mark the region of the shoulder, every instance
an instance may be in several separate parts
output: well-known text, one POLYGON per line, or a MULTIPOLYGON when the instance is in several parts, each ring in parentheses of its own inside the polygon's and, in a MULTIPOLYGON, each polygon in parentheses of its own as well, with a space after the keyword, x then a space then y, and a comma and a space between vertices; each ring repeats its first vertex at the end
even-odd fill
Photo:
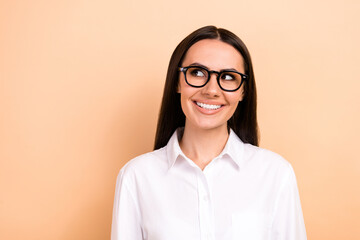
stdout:
POLYGON ((263 169, 264 170, 284 169, 285 170, 291 168, 291 166, 288 161, 287 161, 280 155, 276 153, 266 149, 259 147, 253 145, 248 143, 244 143, 236 134, 233 130, 231 130, 229 139, 228 143, 229 147, 227 150, 234 159, 239 163, 241 167, 244 167, 255 171, 263 169))
POLYGON ((283 157, 279 154, 269 150, 249 144, 244 144, 244 157, 245 165, 251 166, 264 171, 271 173, 283 175, 285 177, 292 173, 293 171, 291 164, 283 157))
POLYGON ((259 147, 246 143, 244 145, 244 152, 245 158, 255 158, 261 161, 272 163, 272 164, 287 165, 289 164, 287 160, 286 160, 279 154, 267 149, 259 147))
POLYGON ((119 178, 125 178, 132 179, 141 176, 145 177, 146 175, 155 174, 159 172, 159 171, 163 171, 167 168, 168 164, 166 152, 166 147, 150 152, 140 155, 128 161, 121 169, 119 173, 119 178))

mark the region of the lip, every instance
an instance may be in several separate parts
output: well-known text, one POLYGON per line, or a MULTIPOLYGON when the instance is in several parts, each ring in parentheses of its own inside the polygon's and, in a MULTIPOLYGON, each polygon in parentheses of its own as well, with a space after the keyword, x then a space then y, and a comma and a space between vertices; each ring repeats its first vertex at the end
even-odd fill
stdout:
POLYGON ((192 101, 198 111, 204 114, 208 115, 212 115, 217 113, 221 111, 224 107, 224 105, 220 103, 207 101, 198 101, 194 100, 192 101), (196 102, 198 102, 211 105, 221 105, 221 107, 217 109, 206 109, 201 107, 196 104, 196 102))

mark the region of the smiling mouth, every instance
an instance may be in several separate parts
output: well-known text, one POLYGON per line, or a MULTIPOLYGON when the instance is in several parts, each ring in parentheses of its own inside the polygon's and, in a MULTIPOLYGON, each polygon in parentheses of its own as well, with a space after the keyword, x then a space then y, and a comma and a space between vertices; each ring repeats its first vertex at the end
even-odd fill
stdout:
POLYGON ((207 104, 199 102, 195 102, 197 106, 198 106, 205 109, 210 110, 214 110, 218 109, 222 107, 222 105, 215 105, 207 104))

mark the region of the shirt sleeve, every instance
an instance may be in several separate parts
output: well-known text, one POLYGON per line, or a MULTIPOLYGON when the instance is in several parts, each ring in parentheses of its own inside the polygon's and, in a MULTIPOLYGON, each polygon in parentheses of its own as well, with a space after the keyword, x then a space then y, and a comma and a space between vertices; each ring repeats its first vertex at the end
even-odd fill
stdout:
POLYGON ((272 240, 305 240, 307 239, 304 221, 301 206, 295 174, 290 164, 289 165, 289 171, 288 175, 283 184, 278 197, 276 206, 274 212, 274 214, 271 237, 272 240))
POLYGON ((119 174, 117 178, 115 196, 114 201, 112 222, 111 233, 111 240, 142 240, 142 232, 140 214, 139 209, 136 203, 134 196, 131 192, 127 182, 124 178, 124 169, 122 169, 119 174))

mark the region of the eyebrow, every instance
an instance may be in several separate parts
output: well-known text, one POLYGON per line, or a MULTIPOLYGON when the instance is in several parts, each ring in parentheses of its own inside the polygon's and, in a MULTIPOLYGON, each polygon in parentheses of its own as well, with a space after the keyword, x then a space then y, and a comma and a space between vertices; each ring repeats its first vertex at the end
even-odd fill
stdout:
MULTIPOLYGON (((208 67, 202 64, 196 62, 189 65, 190 66, 197 66, 202 67, 208 70, 210 70, 208 67)), ((220 71, 234 71, 239 72, 237 69, 233 68, 228 68, 226 69, 220 69, 220 71)))

